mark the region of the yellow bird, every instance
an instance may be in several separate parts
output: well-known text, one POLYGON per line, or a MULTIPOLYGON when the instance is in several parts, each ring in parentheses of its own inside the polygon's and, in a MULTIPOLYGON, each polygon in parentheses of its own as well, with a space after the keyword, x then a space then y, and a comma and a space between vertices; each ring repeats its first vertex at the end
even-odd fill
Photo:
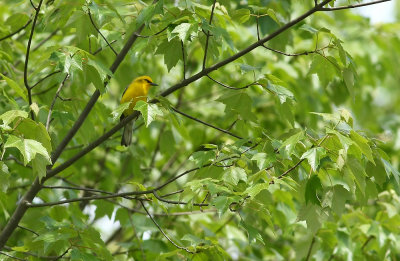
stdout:
MULTIPOLYGON (((152 86, 157 86, 149 76, 141 76, 134 79, 128 87, 124 91, 120 103, 130 102, 129 108, 125 110, 121 116, 120 121, 134 112, 134 108, 137 102, 137 101, 141 100, 146 101, 149 90, 152 86)), ((125 146, 129 146, 131 144, 132 138, 133 125, 134 121, 132 121, 125 125, 121 141, 121 145, 125 146)))

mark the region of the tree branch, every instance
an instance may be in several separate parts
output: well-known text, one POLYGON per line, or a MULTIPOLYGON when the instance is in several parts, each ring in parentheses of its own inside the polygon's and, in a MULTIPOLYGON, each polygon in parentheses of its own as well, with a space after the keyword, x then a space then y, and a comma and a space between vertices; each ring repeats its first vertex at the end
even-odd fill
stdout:
POLYGON ((142 201, 140 201, 141 204, 143 208, 149 217, 159 230, 169 242, 175 246, 176 248, 184 250, 189 253, 190 253, 194 254, 195 252, 190 251, 188 248, 184 247, 178 245, 170 239, 155 220, 149 212, 142 201))
MULTIPOLYGON (((205 45, 204 56, 203 60, 202 69, 204 70, 206 66, 207 55, 209 42, 210 32, 211 31, 207 31, 206 36, 206 41, 205 45)), ((216 0, 214 0, 214 3, 213 3, 210 17, 209 24, 211 26, 214 13, 215 6, 216 4, 216 0)))
POLYGON ((305 260, 308 261, 310 259, 313 246, 315 242, 315 236, 313 236, 310 246, 308 250, 307 255, 305 260))
MULTIPOLYGON (((35 84, 31 86, 31 90, 32 89, 40 83, 46 79, 56 74, 61 72, 61 70, 56 70, 58 71, 55 71, 47 75, 39 80, 35 84)), ((32 96, 34 95, 33 93, 32 96)))
POLYGON ((18 33, 27 27, 32 21, 32 19, 29 19, 25 25, 13 32, 1 38, 0 37, 0 41, 2 41, 11 37, 18 33))
MULTIPOLYGON (((25 59, 24 72, 24 83, 27 90, 29 106, 32 104, 32 100, 31 89, 28 82, 27 75, 29 59, 31 44, 35 28, 37 20, 40 10, 43 0, 40 0, 38 5, 35 9, 36 12, 34 17, 30 35, 28 41, 26 55, 25 59)), ((31 109, 31 117, 33 121, 34 119, 34 113, 31 109)))
POLYGON ((61 90, 65 84, 66 80, 69 78, 69 74, 67 73, 64 79, 57 90, 53 99, 50 107, 49 110, 46 123, 46 130, 48 131, 50 126, 50 122, 53 108, 61 90))
POLYGON ((205 122, 201 120, 191 116, 185 113, 180 111, 173 107, 171 107, 172 110, 190 119, 195 121, 212 128, 229 135, 236 138, 240 139, 244 139, 243 138, 231 132, 215 126, 205 122))
POLYGON ((216 80, 210 76, 208 75, 206 75, 208 78, 220 85, 224 87, 225 88, 233 90, 239 90, 249 88, 250 86, 257 85, 262 85, 257 82, 254 82, 242 87, 232 87, 216 80))
POLYGON ((334 11, 348 9, 356 8, 361 7, 372 5, 385 2, 392 1, 390 0, 378 0, 380 1, 375 1, 366 3, 351 5, 344 6, 340 7, 326 8, 321 8, 320 11, 334 11))
POLYGON ((118 54, 111 45, 106 38, 101 32, 98 28, 93 20, 92 16, 91 15, 90 8, 88 8, 88 14, 91 22, 96 31, 98 32, 107 44, 117 57, 118 54))

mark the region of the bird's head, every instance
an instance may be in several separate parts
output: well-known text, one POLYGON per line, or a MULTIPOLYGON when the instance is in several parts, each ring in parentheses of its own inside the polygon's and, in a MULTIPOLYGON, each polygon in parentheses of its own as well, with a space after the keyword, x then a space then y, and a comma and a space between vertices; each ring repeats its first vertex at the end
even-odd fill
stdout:
POLYGON ((151 86, 158 86, 158 84, 154 83, 152 79, 150 78, 152 77, 146 76, 139 76, 141 77, 137 77, 134 81, 134 82, 144 85, 147 90, 149 90, 151 86))

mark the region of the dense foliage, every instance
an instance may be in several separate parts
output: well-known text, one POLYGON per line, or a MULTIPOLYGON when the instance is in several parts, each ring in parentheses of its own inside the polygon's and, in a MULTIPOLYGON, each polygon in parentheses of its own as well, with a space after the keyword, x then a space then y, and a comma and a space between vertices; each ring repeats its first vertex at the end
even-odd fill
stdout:
POLYGON ((400 256, 400 192, 399 188, 400 112, 399 70, 400 50, 400 23, 371 25, 368 19, 349 11, 347 5, 363 5, 356 1, 223 0, 181 1, 100 1, 17 0, 0 2, 0 209, 0 259, 40 260, 47 259, 98 260, 398 260, 400 256), (136 103, 137 112, 120 123, 119 117, 129 104, 118 105, 123 89, 139 75, 148 75, 161 86, 152 88, 149 102, 136 103), (142 116, 135 123, 132 146, 126 148, 120 145, 121 128, 140 112, 142 116))

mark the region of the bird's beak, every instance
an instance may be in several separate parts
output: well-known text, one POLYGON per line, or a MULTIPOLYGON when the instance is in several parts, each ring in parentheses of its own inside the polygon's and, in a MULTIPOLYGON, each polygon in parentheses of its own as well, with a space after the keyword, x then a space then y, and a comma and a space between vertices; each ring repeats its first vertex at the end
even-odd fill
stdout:
POLYGON ((158 86, 158 84, 154 83, 150 83, 151 86, 158 86))

